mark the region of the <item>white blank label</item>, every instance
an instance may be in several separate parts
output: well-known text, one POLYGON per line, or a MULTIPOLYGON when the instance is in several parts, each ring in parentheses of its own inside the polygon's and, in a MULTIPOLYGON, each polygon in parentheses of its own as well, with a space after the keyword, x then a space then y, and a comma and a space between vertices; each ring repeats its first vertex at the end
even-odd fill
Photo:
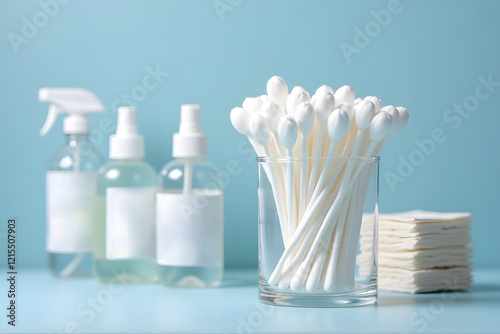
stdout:
POLYGON ((157 257, 159 265, 176 266, 221 266, 223 256, 222 228, 223 220, 222 214, 223 206, 222 191, 207 191, 199 191, 192 195, 188 195, 169 193, 157 193, 157 257))
POLYGON ((96 185, 97 173, 87 172, 48 171, 46 175, 47 216, 46 237, 46 247, 48 252, 55 253, 71 253, 90 252, 92 248, 91 238, 94 231, 95 219, 94 209, 93 205, 96 198, 96 185))
POLYGON ((106 258, 110 260, 140 258, 153 258, 155 254, 155 198, 156 188, 152 187, 131 188, 119 187, 109 187, 106 191, 106 258))

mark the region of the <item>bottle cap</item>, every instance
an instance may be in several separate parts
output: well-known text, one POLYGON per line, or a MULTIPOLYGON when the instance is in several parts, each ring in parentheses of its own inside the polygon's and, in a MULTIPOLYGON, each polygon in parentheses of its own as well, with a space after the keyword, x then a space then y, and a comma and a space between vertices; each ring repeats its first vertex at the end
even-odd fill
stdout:
POLYGON ((136 111, 135 107, 126 106, 118 108, 118 118, 116 134, 110 136, 110 140, 109 159, 142 159, 144 156, 144 140, 143 136, 139 135, 137 131, 136 118, 136 111))
POLYGON ((206 137, 201 131, 199 116, 200 106, 193 104, 181 105, 181 117, 179 131, 173 135, 173 149, 172 154, 174 158, 184 158, 205 157, 207 148, 206 137))

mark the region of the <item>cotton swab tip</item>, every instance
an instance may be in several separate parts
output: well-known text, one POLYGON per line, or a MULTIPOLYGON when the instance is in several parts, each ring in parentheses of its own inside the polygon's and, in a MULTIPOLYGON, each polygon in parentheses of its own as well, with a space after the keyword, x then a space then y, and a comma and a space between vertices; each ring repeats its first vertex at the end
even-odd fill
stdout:
POLYGON ((286 102, 288 94, 288 87, 284 79, 278 76, 274 76, 268 80, 266 87, 267 93, 270 98, 275 102, 281 106, 284 106, 286 102))
POLYGON ((310 99, 308 93, 304 91, 298 91, 300 92, 292 93, 290 94, 287 99, 286 106, 286 112, 287 114, 295 116, 295 112, 298 105, 303 102, 310 102, 310 99))
POLYGON ((250 132, 259 143, 263 144, 267 144, 270 138, 270 130, 268 122, 266 118, 259 114, 251 116, 249 124, 250 132))
POLYGON ((289 115, 284 115, 279 122, 278 131, 280 139, 285 147, 290 150, 293 149, 294 146, 298 137, 298 126, 297 122, 293 117, 289 115))
POLYGON ((264 102, 259 98, 248 97, 244 100, 243 105, 243 109, 244 109, 250 113, 251 115, 258 114, 261 110, 264 102))
POLYGON ((240 133, 246 136, 250 134, 249 123, 250 116, 249 116, 248 112, 244 110, 245 109, 238 107, 236 107, 231 110, 230 117, 231 122, 234 128, 240 133))
POLYGON ((355 98, 355 94, 354 89, 350 86, 347 85, 340 87, 334 94, 337 104, 339 104, 343 102, 348 102, 352 104, 354 102, 355 98))
POLYGON ((354 117, 354 105, 348 102, 343 102, 339 104, 338 104, 336 108, 338 109, 342 109, 347 112, 347 113, 352 120, 354 117))
POLYGON ((391 105, 387 105, 389 106, 385 106, 379 111, 384 112, 385 112, 391 116, 392 120, 392 124, 391 129, 389 135, 393 136, 397 134, 400 126, 400 119, 398 109, 391 105))
POLYGON ((370 127, 369 131, 371 140, 376 142, 380 141, 390 134, 393 122, 392 121, 392 116, 385 111, 381 111, 373 116, 370 123, 370 127))
POLYGON ((272 132, 277 132, 279 121, 284 114, 280 106, 276 103, 271 100, 270 101, 266 101, 263 105, 261 114, 268 120, 269 124, 269 126, 272 132))
POLYGON ((297 94, 301 92, 305 92, 308 96, 310 96, 309 94, 303 87, 299 86, 296 86, 292 89, 291 94, 297 94))
POLYGON ((397 109, 399 113, 399 117, 400 121, 399 120, 400 125, 399 126, 398 133, 405 127, 409 119, 409 114, 406 108, 404 107, 398 106, 397 109))
POLYGON ((322 85, 316 90, 315 94, 318 95, 319 95, 324 92, 328 92, 332 94, 333 95, 335 94, 334 90, 330 87, 326 85, 322 85))
POLYGON ((271 101, 272 101, 271 98, 267 95, 263 95, 259 96, 259 99, 264 102, 271 101))
POLYGON ((315 109, 310 102, 303 102, 297 106, 296 111, 296 118, 300 132, 303 134, 308 134, 311 130, 313 126, 315 118, 315 109))
POLYGON ((329 116, 334 109, 335 107, 335 96, 328 92, 324 92, 317 96, 316 103, 316 114, 318 121, 322 122, 322 123, 326 122, 329 116))
POLYGON ((375 112, 379 112, 382 107, 382 103, 380 99, 375 96, 368 96, 363 100, 367 100, 372 102, 375 106, 375 112))
POLYGON ((355 118, 356 124, 359 130, 363 130, 367 129, 370 125, 371 118, 372 118, 375 113, 375 105, 369 100, 365 100, 358 104, 355 114, 355 118))
POLYGON ((327 122, 327 126, 328 134, 332 143, 337 143, 344 135, 349 127, 350 123, 350 119, 348 114, 345 110, 337 108, 332 112, 328 118, 327 122))

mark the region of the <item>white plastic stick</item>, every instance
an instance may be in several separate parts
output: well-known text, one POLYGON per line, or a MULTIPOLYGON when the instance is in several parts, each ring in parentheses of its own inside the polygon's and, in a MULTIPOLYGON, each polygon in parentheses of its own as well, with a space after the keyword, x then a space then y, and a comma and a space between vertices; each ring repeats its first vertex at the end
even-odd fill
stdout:
POLYGON ((316 184, 317 176, 320 166, 320 162, 318 158, 322 156, 323 144, 323 138, 325 134, 326 123, 330 115, 335 107, 335 98, 330 92, 326 91, 316 97, 315 105, 316 111, 316 117, 319 122, 319 133, 316 139, 317 143, 315 150, 315 155, 317 159, 314 160, 310 175, 308 189, 307 188, 306 206, 310 200, 316 184))
POLYGON ((286 201, 287 205, 288 227, 288 239, 290 239, 295 229, 295 216, 294 209, 295 211, 294 186, 294 169, 293 154, 291 149, 287 149, 290 160, 286 165, 287 166, 286 175, 286 201))
POLYGON ((185 163, 184 171, 183 188, 183 195, 187 195, 190 194, 192 186, 192 180, 193 172, 192 167, 193 169, 192 163, 191 163, 188 158, 185 163))
POLYGON ((286 165, 286 181, 285 185, 286 193, 287 212, 288 222, 288 240, 291 238, 296 226, 295 220, 296 214, 296 205, 294 187, 294 172, 293 149, 298 137, 298 124, 292 115, 286 115, 279 121, 278 131, 280 139, 287 150, 288 158, 291 160, 286 165))
POLYGON ((306 159, 308 155, 308 135, 312 128, 314 124, 315 118, 315 110, 312 104, 308 102, 303 102, 297 107, 295 112, 298 125, 301 135, 301 160, 300 177, 299 200, 299 204, 298 217, 301 218, 305 209, 306 195, 306 185, 308 173, 309 165, 308 161, 306 159))

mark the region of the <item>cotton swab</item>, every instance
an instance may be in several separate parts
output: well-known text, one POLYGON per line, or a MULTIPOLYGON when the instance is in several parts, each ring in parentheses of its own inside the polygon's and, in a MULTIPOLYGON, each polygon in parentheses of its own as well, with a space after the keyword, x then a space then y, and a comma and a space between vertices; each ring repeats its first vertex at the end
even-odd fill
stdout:
MULTIPOLYGON (((250 130, 250 117, 247 111, 242 108, 237 107, 232 109, 230 116, 231 122, 234 128, 240 133, 246 136, 257 154, 260 156, 268 156, 257 140, 255 139, 250 130)), ((271 186, 276 204, 280 224, 284 223, 283 206, 281 200, 282 197, 279 185, 275 178, 275 173, 267 166, 263 166, 268 176, 271 186)), ((259 137, 259 139, 265 140, 266 134, 260 134, 261 131, 266 132, 266 124, 262 125, 263 130, 259 129, 255 123, 254 125, 254 131, 259 137)), ((282 228, 286 228, 283 225, 282 228)))
POLYGON ((296 120, 290 115, 282 116, 278 127, 278 131, 281 141, 287 150, 288 156, 290 160, 289 164, 287 164, 286 177, 287 180, 285 184, 286 192, 286 199, 288 211, 288 238, 291 238, 292 234, 295 229, 295 209, 294 182, 294 172, 293 149, 298 137, 298 125, 296 120))
POLYGON ((337 107, 340 103, 347 102, 351 104, 354 103, 355 97, 355 93, 352 87, 347 85, 345 85, 336 90, 334 95, 337 105, 337 107))
POLYGON ((278 104, 283 110, 285 106, 288 94, 288 87, 284 79, 278 76, 274 76, 268 80, 266 87, 267 93, 271 100, 278 104))
POLYGON ((285 156, 286 152, 284 147, 279 139, 278 130, 278 125, 280 120, 284 113, 279 105, 270 99, 269 101, 264 102, 261 113, 268 121, 269 127, 279 154, 281 156, 285 156))
POLYGON ((250 117, 249 128, 251 133, 255 139, 262 147, 264 153, 266 157, 270 156, 269 144, 268 146, 271 133, 267 119, 263 116, 259 114, 255 114, 250 117))
POLYGON ((290 94, 296 94, 300 92, 305 92, 309 97, 309 94, 303 87, 299 86, 295 86, 292 90, 290 94))
POLYGON ((408 114, 405 107, 401 107, 395 108, 394 106, 387 106, 380 109, 392 116, 392 126, 389 135, 383 140, 379 143, 374 153, 372 154, 378 154, 385 145, 389 138, 394 136, 400 132, 404 128, 407 123, 408 119, 408 114))
MULTIPOLYGON (((322 92, 316 99, 316 116, 319 123, 319 132, 317 140, 318 144, 316 148, 316 157, 320 157, 321 155, 323 143, 323 139, 326 123, 328 117, 335 107, 335 99, 333 95, 329 92, 322 92)), ((315 159, 312 167, 307 193, 306 202, 306 206, 309 201, 313 193, 319 167, 319 160, 315 159)))
POLYGON ((315 118, 315 110, 312 104, 308 102, 302 102, 296 109, 296 118, 301 135, 302 140, 301 161, 300 179, 299 200, 299 206, 298 217, 302 217, 305 207, 306 186, 308 171, 309 163, 306 159, 308 155, 308 148, 307 137, 313 126, 315 118))
POLYGON ((367 100, 371 102, 375 105, 375 111, 376 113, 379 112, 382 107, 382 104, 380 99, 375 96, 368 96, 363 100, 367 100))
POLYGON ((289 115, 295 116, 295 112, 297 107, 300 103, 306 102, 310 102, 309 94, 305 91, 301 90, 293 92, 288 96, 286 103, 286 113, 289 115))
MULTIPOLYGON (((327 158, 333 158, 334 156, 335 149, 338 143, 342 138, 346 132, 349 127, 350 123, 350 118, 348 114, 345 110, 337 108, 329 116, 327 122, 327 130, 330 141, 331 142, 329 150, 327 154, 327 158)), ((320 190, 322 189, 329 170, 332 162, 332 160, 330 159, 325 160, 323 168, 319 178, 315 186, 313 193, 311 197, 311 201, 315 200, 319 194, 320 190)))
POLYGON ((249 127, 250 116, 247 111, 240 107, 236 107, 231 110, 230 117, 231 122, 234 128, 241 134, 242 134, 248 138, 252 146, 256 152, 258 156, 263 156, 263 153, 258 144, 251 134, 249 127))
POLYGON ((316 95, 318 95, 324 92, 328 92, 333 95, 335 94, 335 92, 331 87, 326 85, 322 85, 315 91, 316 95))
MULTIPOLYGON (((270 152, 269 146, 270 132, 269 125, 266 118, 259 114, 255 114, 249 118, 249 131, 261 148, 264 157, 270 157, 270 152)), ((278 214, 282 231, 288 231, 288 228, 285 224, 282 199, 283 197, 279 181, 275 180, 277 179, 275 169, 271 167, 266 170, 270 184, 273 189, 273 193, 275 198, 276 206, 278 210, 278 214)), ((282 237, 285 244, 288 242, 288 236, 285 232, 282 237)))
POLYGON ((262 95, 258 97, 260 98, 259 99, 264 102, 264 103, 268 101, 272 101, 272 99, 267 95, 262 95))
POLYGON ((244 101, 242 106, 244 110, 249 111, 250 115, 254 115, 259 113, 262 109, 264 102, 259 98, 247 97, 244 101))
POLYGON ((396 108, 398 111, 400 119, 400 126, 398 130, 399 133, 406 125, 409 119, 409 113, 408 113, 406 108, 400 106, 396 108))
POLYGON ((324 92, 328 92, 334 95, 334 90, 330 87, 326 85, 322 85, 317 89, 315 93, 311 98, 311 103, 314 107, 315 105, 317 96, 324 92))
POLYGON ((370 123, 369 132, 370 137, 371 141, 367 151, 362 155, 367 156, 371 156, 376 148, 378 143, 387 137, 391 133, 393 122, 392 116, 388 112, 382 111, 374 115, 370 123))

